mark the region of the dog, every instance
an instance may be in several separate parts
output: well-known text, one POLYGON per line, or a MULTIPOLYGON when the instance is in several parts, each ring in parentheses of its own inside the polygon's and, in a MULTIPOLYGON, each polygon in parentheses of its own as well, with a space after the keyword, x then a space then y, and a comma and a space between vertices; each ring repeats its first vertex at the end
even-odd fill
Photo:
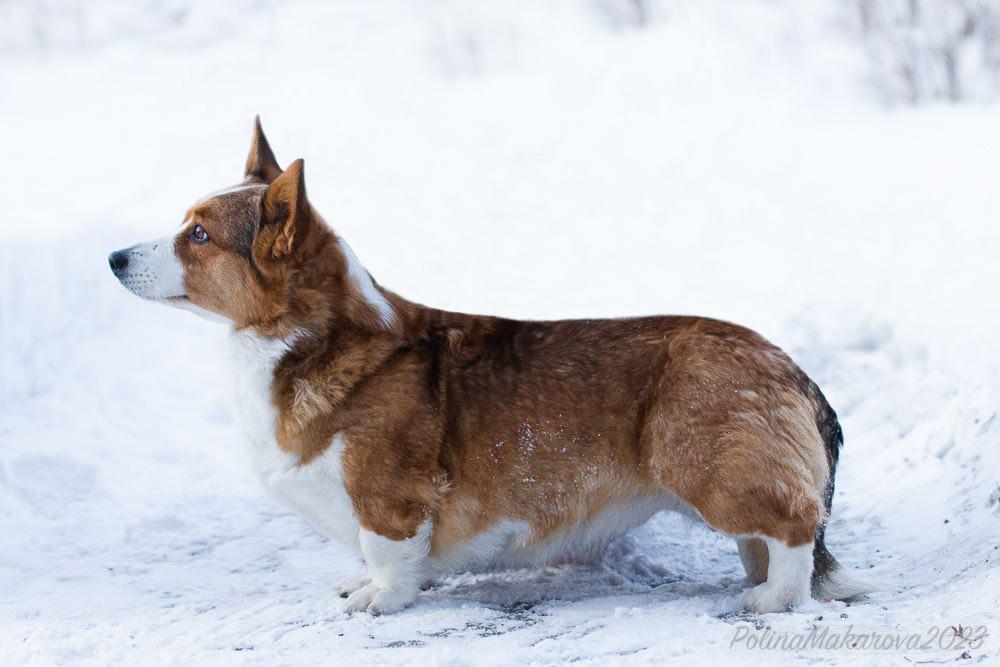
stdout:
POLYGON ((750 585, 741 606, 751 613, 780 612, 810 599, 850 599, 875 588, 836 562, 824 543, 842 434, 836 414, 814 382, 781 350, 747 328, 705 317, 675 316, 593 320, 523 321, 450 312, 413 303, 379 285, 307 200, 302 159, 281 169, 257 118, 242 183, 200 198, 186 213, 179 233, 111 253, 109 265, 123 286, 144 299, 174 305, 226 323, 238 414, 261 481, 276 498, 363 557, 367 574, 342 586, 346 612, 392 613, 413 603, 425 582, 449 573, 599 559, 607 544, 662 510, 679 511, 735 539, 750 585))

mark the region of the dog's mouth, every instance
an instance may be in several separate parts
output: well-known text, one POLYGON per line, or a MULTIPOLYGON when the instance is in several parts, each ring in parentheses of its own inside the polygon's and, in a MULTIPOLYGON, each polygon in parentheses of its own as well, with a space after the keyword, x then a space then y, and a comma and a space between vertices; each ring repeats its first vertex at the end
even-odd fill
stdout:
POLYGON ((193 313, 201 317, 210 321, 226 324, 233 324, 230 320, 224 316, 199 306, 186 295, 175 295, 167 296, 141 293, 134 290, 123 279, 122 284, 135 294, 147 301, 165 305, 193 313))
POLYGON ((121 284, 133 294, 145 300, 157 302, 169 303, 174 300, 187 300, 186 294, 165 290, 161 280, 149 272, 142 272, 138 273, 124 273, 116 276, 121 284))

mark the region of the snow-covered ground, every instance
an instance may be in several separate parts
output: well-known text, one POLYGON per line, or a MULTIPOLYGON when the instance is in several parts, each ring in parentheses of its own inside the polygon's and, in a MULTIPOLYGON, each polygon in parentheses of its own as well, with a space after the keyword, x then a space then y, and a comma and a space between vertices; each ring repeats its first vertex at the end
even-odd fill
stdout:
POLYGON ((0 173, 4 209, 0 219, 0 663, 478 664, 788 662, 846 663, 1000 661, 1000 345, 999 106, 978 104, 883 110, 865 82, 864 62, 836 2, 779 0, 654 2, 647 26, 636 28, 626 2, 284 2, 229 0, 207 3, 40 2, 51 15, 44 51, 24 36, 38 17, 27 0, 9 0, 0 10, 0 173), (107 251, 172 230, 195 197, 239 180, 253 114, 259 112, 281 162, 304 156, 310 197, 382 283, 413 299, 445 308, 535 318, 672 312, 711 315, 750 325, 785 347, 819 383, 840 415, 846 434, 828 543, 836 556, 882 583, 882 591, 854 604, 813 604, 790 613, 752 618, 734 614, 743 590, 742 572, 733 542, 675 517, 659 516, 611 550, 602 569, 560 568, 448 578, 405 611, 385 618, 342 614, 332 586, 359 564, 266 496, 252 476, 227 401, 219 328, 192 316, 139 301, 119 286, 105 266, 107 251), (749 650, 747 632, 840 633, 920 634, 932 649, 749 650), (990 633, 980 645, 941 649, 934 630, 952 626, 990 633))

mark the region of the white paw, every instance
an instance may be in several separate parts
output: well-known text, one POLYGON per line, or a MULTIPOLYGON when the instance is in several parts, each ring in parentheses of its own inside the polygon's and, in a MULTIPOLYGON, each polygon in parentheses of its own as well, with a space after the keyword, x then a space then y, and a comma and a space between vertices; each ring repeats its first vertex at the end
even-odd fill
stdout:
POLYGON ((742 605, 744 610, 754 613, 772 613, 786 611, 790 606, 804 603, 810 599, 810 577, 813 566, 813 547, 811 543, 790 547, 778 540, 770 537, 762 537, 767 548, 768 560, 766 580, 750 590, 744 599, 742 605))
POLYGON ((792 605, 801 603, 805 599, 801 593, 787 588, 780 587, 770 582, 765 581, 751 589, 746 595, 742 603, 742 607, 745 611, 753 613, 772 613, 783 612, 789 609, 792 605))
POLYGON ((363 611, 375 615, 398 611, 409 605, 417 596, 419 589, 415 587, 381 587, 373 583, 369 583, 351 594, 344 603, 344 611, 350 613, 363 611))
POLYGON ((372 581, 369 575, 359 575, 354 577, 346 578, 336 585, 336 590, 338 597, 345 598, 367 585, 372 581))

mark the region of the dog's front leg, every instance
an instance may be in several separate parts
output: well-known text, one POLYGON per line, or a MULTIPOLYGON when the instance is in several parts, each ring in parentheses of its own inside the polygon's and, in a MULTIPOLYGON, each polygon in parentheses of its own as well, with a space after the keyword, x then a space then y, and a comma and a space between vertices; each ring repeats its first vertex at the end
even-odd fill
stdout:
POLYGON ((431 520, 426 520, 421 523, 412 537, 400 540, 393 540, 361 527, 360 534, 360 545, 368 570, 369 583, 350 594, 345 603, 345 612, 366 611, 373 614, 394 612, 408 606, 417 596, 426 577, 427 561, 430 548, 431 520))

